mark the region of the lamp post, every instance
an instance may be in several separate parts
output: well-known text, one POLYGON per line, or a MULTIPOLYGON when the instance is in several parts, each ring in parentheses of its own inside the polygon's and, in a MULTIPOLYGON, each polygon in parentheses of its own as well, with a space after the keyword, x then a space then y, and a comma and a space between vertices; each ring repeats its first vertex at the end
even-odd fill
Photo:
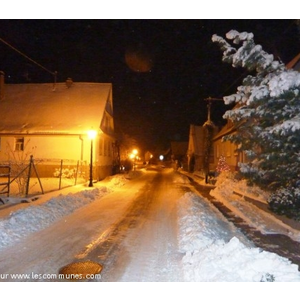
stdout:
POLYGON ((138 151, 139 150, 135 149, 132 151, 133 152, 129 154, 129 158, 132 160, 133 164, 133 171, 135 171, 135 165, 138 152, 138 151))
POLYGON ((134 172, 136 168, 136 160, 138 152, 138 151, 139 150, 135 149, 132 151, 133 155, 133 168, 134 172))
POLYGON ((89 130, 88 132, 88 136, 91 141, 90 156, 90 170, 89 183, 89 187, 93 187, 93 141, 95 138, 97 134, 98 133, 94 130, 89 130))

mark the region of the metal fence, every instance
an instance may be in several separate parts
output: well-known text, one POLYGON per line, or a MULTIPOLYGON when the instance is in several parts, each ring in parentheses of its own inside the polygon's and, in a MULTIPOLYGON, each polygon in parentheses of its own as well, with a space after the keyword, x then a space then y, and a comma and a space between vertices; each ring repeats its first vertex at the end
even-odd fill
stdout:
POLYGON ((18 196, 27 197, 33 195, 44 194, 42 193, 58 190, 78 184, 84 183, 87 181, 89 172, 89 166, 86 162, 70 160, 50 159, 34 159, 32 155, 29 161, 18 161, 0 162, 0 194, 5 194, 8 196, 18 196))

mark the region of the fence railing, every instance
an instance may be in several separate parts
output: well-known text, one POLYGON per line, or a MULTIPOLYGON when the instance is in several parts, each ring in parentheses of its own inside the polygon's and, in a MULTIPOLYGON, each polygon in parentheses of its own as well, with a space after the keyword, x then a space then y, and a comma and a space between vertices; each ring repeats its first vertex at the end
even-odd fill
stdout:
POLYGON ((11 170, 10 165, 0 165, 0 194, 7 194, 8 197, 10 193, 10 178, 11 170))
POLYGON ((43 194, 50 191, 59 190, 63 188, 86 182, 88 173, 89 165, 85 162, 81 161, 56 159, 34 159, 32 155, 29 161, 18 161, 0 162, 0 193, 12 196, 18 196, 27 197, 31 195, 43 194), (9 171, 7 174, 7 169, 3 169, 9 166, 9 171), (6 176, 9 172, 9 177, 6 176))

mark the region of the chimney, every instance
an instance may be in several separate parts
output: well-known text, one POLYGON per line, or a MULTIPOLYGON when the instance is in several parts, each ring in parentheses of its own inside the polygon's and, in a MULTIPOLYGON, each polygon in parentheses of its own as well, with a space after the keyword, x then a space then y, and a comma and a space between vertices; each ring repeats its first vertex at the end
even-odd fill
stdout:
POLYGON ((0 71, 0 99, 1 101, 4 97, 4 81, 5 83, 4 78, 4 72, 2 71, 0 71))

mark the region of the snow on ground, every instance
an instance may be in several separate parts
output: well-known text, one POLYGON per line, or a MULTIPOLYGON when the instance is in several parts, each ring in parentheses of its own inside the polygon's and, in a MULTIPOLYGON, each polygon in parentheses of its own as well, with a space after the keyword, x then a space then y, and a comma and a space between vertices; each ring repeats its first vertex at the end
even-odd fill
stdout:
POLYGON ((300 226, 298 222, 294 222, 286 219, 287 222, 283 222, 278 216, 276 217, 266 210, 259 209, 253 204, 245 200, 244 197, 249 197, 267 207, 268 193, 263 191, 257 187, 248 186, 245 180, 234 180, 232 173, 224 172, 218 176, 215 189, 211 190, 210 194, 219 201, 226 205, 236 215, 240 217, 251 226, 256 228, 264 234, 272 234, 277 233, 287 235, 295 241, 300 241, 300 226), (290 226, 286 223, 292 223, 297 224, 296 229, 290 226), (238 194, 234 194, 235 191, 238 194))
MULTIPOLYGON (((178 237, 179 251, 183 254, 182 265, 185 281, 192 282, 252 282, 267 281, 300 282, 300 274, 297 267, 288 260, 277 255, 254 247, 236 232, 234 236, 228 235, 225 226, 231 226, 229 222, 224 222, 218 213, 212 215, 211 210, 213 206, 207 199, 203 199, 191 192, 187 192, 178 202, 178 237)), ((2 249, 17 242, 33 232, 45 228, 65 215, 70 214, 75 210, 100 198, 110 192, 114 191, 114 187, 126 184, 127 180, 140 175, 137 171, 130 176, 118 175, 110 177, 93 189, 87 189, 83 186, 75 193, 64 194, 64 190, 60 190, 61 194, 44 201, 26 204, 25 208, 14 210, 8 216, 0 218, 0 255, 2 249)), ((225 201, 228 195, 228 204, 235 208, 237 204, 230 200, 232 195, 232 180, 222 177, 213 193, 216 197, 225 201)), ((265 228, 271 224, 267 220, 263 226, 268 232, 273 228, 265 228)), ((263 221, 249 217, 249 222, 261 222, 263 221)), ((275 229, 279 230, 280 226, 275 229)))
POLYGON ((220 226, 216 226, 217 221, 220 224, 219 216, 215 216, 208 214, 207 203, 199 201, 199 197, 191 193, 186 193, 180 202, 179 217, 180 215, 179 225, 179 242, 180 248, 185 254, 182 260, 185 278, 186 281, 209 282, 258 282, 263 281, 296 282, 300 281, 300 275, 297 265, 293 264, 287 259, 270 252, 263 251, 258 248, 249 246, 236 236, 232 237, 229 241, 225 231, 220 230, 220 226))
MULTIPOLYGON (((80 191, 74 193, 70 192, 64 194, 68 189, 59 191, 59 195, 49 198, 47 194, 40 197, 38 201, 25 204, 18 204, 17 207, 12 207, 12 210, 8 216, 0 219, 0 250, 5 247, 13 244, 32 233, 43 229, 49 226, 56 221, 73 212, 77 209, 90 203, 104 196, 109 193, 114 191, 115 188, 124 185, 128 179, 133 176, 128 175, 118 175, 109 177, 94 189, 87 189, 85 185, 82 185, 80 191)), ((18 203, 18 198, 13 198, 9 199, 9 203, 18 203)), ((71 190, 76 190, 76 188, 71 188, 71 190)))

